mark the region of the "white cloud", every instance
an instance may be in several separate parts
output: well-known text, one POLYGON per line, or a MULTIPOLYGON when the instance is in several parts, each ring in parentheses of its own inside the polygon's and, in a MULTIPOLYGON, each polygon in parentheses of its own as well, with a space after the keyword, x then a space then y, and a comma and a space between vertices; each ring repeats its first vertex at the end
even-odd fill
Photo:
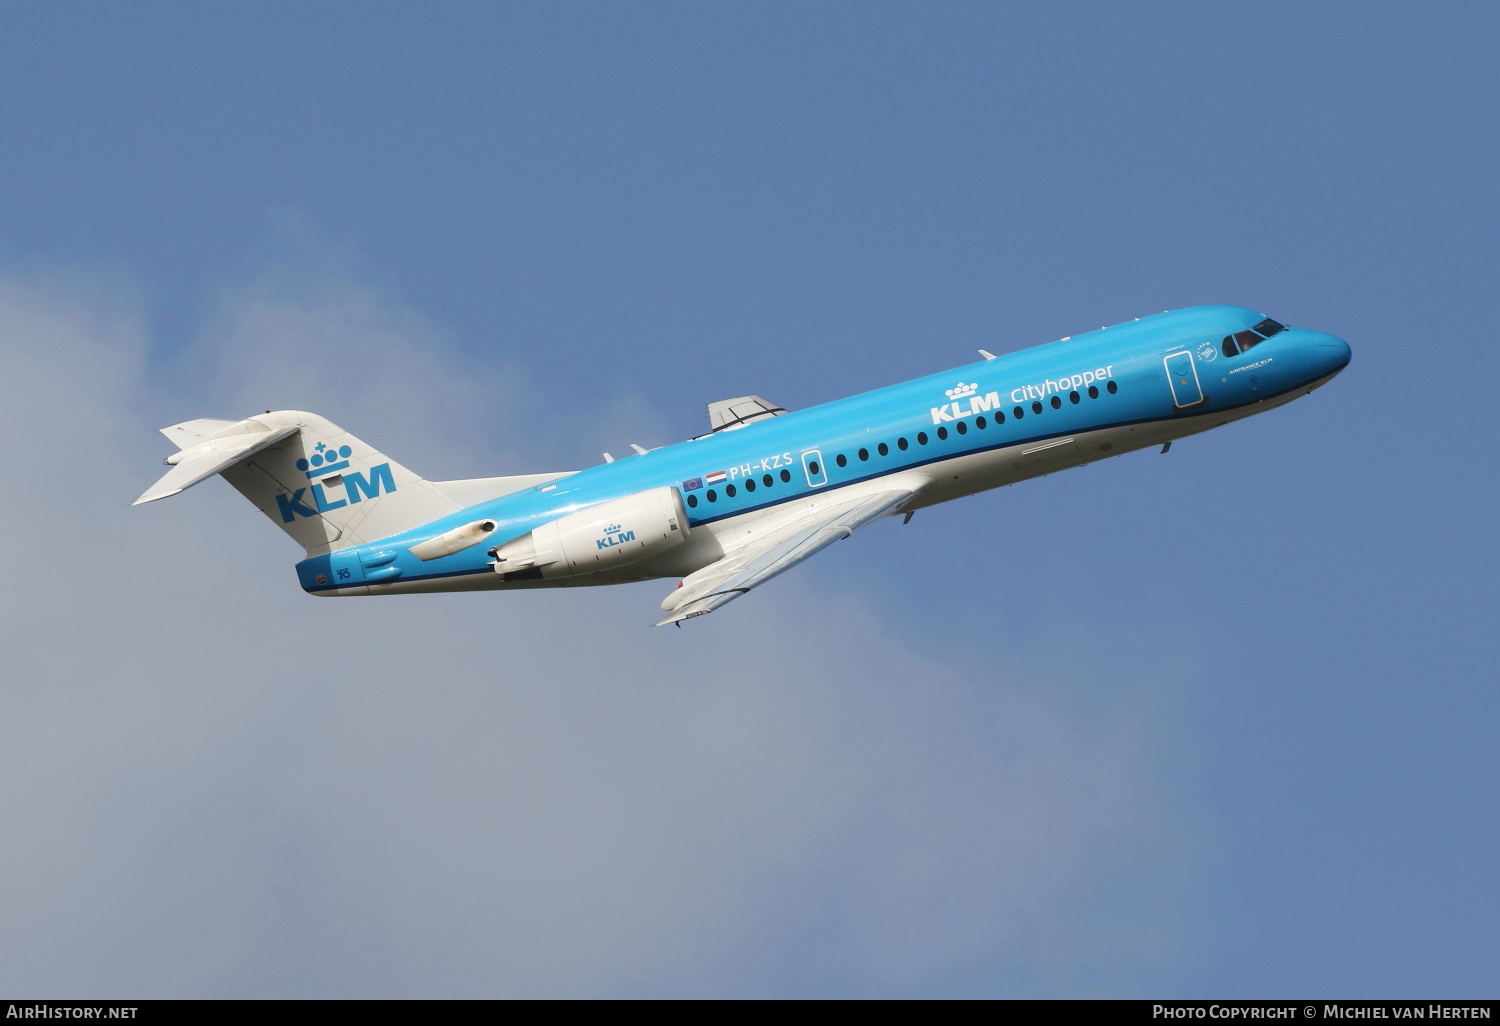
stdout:
POLYGON ((219 298, 202 334, 207 359, 166 368, 152 358, 138 302, 120 283, 19 276, 0 281, 0 353, 13 388, 1 414, 10 569, 5 596, 0 882, 0 988, 26 994, 180 996, 884 993, 1076 986, 1079 971, 1121 980, 1180 953, 1185 917, 1131 903, 1141 893, 1180 903, 1190 894, 1193 836, 1156 761, 1182 670, 1154 666, 1126 675, 1086 659, 1062 682, 1034 650, 1010 653, 999 671, 986 638, 964 652, 927 652, 874 619, 856 595, 831 593, 810 573, 792 576, 681 631, 648 628, 664 587, 332 601, 303 597, 290 570, 299 553, 232 490, 216 481, 147 508, 125 507, 159 472, 158 422, 294 405, 319 410, 431 477, 535 468, 477 465, 524 450, 524 361, 504 354, 461 357, 438 326, 329 261, 298 257, 219 298))

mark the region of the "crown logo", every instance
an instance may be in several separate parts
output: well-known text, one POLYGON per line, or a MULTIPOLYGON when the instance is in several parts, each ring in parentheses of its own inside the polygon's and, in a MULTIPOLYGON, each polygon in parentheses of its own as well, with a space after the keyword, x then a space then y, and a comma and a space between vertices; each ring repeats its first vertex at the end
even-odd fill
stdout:
POLYGON ((945 394, 949 400, 958 400, 966 398, 975 394, 978 387, 977 383, 970 383, 966 384, 961 381, 952 389, 946 390, 945 394))
POLYGON ((308 479, 326 476, 348 468, 349 464, 348 460, 352 453, 352 449, 348 444, 335 449, 320 441, 316 445, 312 454, 305 458, 301 458, 296 461, 297 469, 305 472, 308 479))
POLYGON ((622 526, 618 524, 607 526, 604 530, 605 535, 612 535, 618 533, 622 530, 622 526))

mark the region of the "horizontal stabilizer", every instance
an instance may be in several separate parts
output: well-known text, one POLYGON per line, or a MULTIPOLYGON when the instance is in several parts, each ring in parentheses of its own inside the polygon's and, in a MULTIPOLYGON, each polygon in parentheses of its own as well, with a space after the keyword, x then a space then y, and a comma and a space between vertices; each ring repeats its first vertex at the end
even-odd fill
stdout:
POLYGON ((174 466, 165 475, 131 504, 138 505, 174 495, 233 466, 243 460, 288 438, 301 430, 300 425, 292 425, 273 430, 254 420, 236 422, 199 420, 161 430, 176 443, 179 439, 170 432, 177 428, 183 429, 184 434, 199 425, 221 424, 219 431, 195 442, 167 460, 174 466))
POLYGON ((204 418, 180 423, 159 429, 159 433, 163 434, 181 450, 188 449, 207 438, 240 422, 231 420, 204 418))

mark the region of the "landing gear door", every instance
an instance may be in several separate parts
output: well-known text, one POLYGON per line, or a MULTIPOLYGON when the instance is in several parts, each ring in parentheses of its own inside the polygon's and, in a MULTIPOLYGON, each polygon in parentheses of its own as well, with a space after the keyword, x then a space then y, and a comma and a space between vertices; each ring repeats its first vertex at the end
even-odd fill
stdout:
POLYGON ((1197 373, 1195 360, 1192 352, 1187 350, 1170 354, 1164 358, 1164 366, 1169 382, 1175 407, 1180 410, 1200 405, 1205 400, 1197 373))
POLYGON ((826 470, 819 449, 803 451, 801 459, 807 482, 810 487, 819 487, 827 484, 826 470))

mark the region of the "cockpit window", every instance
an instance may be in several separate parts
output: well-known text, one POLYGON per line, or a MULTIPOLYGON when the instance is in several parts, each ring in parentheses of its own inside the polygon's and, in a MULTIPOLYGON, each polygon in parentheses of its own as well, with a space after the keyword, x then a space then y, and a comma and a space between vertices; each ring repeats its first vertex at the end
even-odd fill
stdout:
POLYGON ((1223 354, 1227 357, 1232 357, 1253 347, 1263 341, 1284 330, 1286 326, 1268 318, 1255 325, 1252 329, 1238 332, 1224 337, 1221 346, 1223 354))

